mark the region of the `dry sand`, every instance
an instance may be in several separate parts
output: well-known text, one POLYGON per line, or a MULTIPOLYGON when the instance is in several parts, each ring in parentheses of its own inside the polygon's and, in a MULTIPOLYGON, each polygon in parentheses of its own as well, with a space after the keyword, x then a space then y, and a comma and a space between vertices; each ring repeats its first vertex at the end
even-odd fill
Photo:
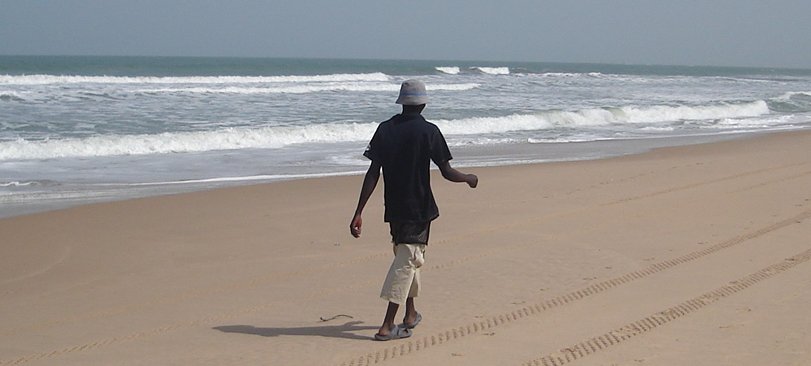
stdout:
POLYGON ((424 290, 416 305, 425 318, 409 339, 385 342, 371 340, 384 315, 385 305, 377 296, 391 257, 386 225, 382 224, 382 182, 366 209, 363 237, 353 240, 347 230, 363 177, 356 176, 296 181, 94 205, 0 220, 0 365, 563 365, 811 365, 811 132, 791 132, 718 143, 663 149, 639 155, 595 161, 475 169, 482 183, 474 190, 435 178, 434 187, 442 215, 434 225, 423 274, 424 290))

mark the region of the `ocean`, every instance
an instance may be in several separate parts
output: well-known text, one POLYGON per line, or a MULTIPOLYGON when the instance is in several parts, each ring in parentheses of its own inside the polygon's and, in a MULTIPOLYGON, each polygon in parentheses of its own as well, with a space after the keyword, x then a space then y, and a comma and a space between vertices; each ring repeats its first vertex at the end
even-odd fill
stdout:
POLYGON ((748 68, 501 62, 235 58, 0 56, 0 218, 87 203, 199 190, 240 184, 361 173, 369 166, 362 154, 378 123, 399 112, 395 101, 401 80, 418 78, 426 82, 431 101, 423 114, 442 129, 454 155, 454 167, 464 167, 591 159, 641 152, 650 148, 719 140, 763 132, 811 128, 811 70, 748 68))

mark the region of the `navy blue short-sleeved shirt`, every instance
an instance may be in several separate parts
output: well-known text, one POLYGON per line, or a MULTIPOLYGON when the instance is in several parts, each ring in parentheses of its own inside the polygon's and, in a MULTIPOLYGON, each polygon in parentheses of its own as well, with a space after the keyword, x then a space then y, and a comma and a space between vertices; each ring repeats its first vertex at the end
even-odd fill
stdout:
POLYGON ((439 217, 439 211, 433 196, 430 183, 430 161, 438 165, 452 159, 451 153, 443 136, 437 126, 425 120, 420 114, 413 114, 398 114, 379 125, 364 154, 368 158, 380 164, 383 170, 384 184, 385 214, 383 219, 387 222, 429 222, 439 217))

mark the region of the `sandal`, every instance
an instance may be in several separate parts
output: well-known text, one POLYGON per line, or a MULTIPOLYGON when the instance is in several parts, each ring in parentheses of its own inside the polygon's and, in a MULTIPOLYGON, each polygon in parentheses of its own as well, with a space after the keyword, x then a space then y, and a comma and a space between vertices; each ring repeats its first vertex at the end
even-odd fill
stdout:
POLYGON ((403 320, 402 327, 403 327, 407 329, 412 329, 414 328, 421 322, 422 318, 421 314, 418 311, 415 318, 415 321, 411 324, 406 323, 406 319, 405 316, 403 320))
POLYGON ((407 338, 411 336, 412 332, 408 329, 399 325, 395 325, 390 331, 388 335, 375 334, 374 339, 378 341, 387 341, 395 339, 407 338))

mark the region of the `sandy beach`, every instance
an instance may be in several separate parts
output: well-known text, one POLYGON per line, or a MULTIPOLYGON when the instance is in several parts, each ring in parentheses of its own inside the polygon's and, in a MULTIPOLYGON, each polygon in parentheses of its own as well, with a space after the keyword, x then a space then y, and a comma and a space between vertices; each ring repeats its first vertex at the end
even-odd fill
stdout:
POLYGON ((811 239, 811 131, 796 131, 707 144, 659 149, 643 154, 601 160, 471 169, 481 178, 475 190, 434 177, 434 191, 442 214, 433 226, 417 309, 425 316, 411 338, 386 342, 371 340, 384 316, 385 303, 377 297, 391 258, 387 226, 382 221, 382 182, 365 209, 363 237, 352 239, 347 228, 359 193, 362 176, 310 179, 99 204, 0 220, 0 365, 736 365, 811 365, 811 239))

